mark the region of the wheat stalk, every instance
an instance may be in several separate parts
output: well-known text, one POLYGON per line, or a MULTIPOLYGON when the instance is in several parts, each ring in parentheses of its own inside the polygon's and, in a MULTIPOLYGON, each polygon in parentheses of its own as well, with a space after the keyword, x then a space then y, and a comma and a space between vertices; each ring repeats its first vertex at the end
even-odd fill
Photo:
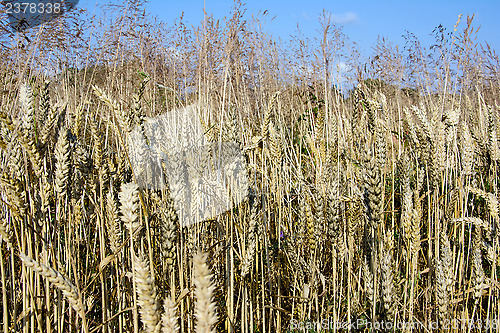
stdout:
POLYGON ((107 217, 106 221, 110 248, 113 253, 117 253, 119 250, 121 245, 122 239, 120 220, 118 216, 118 210, 113 191, 114 190, 110 189, 106 196, 106 209, 107 217))

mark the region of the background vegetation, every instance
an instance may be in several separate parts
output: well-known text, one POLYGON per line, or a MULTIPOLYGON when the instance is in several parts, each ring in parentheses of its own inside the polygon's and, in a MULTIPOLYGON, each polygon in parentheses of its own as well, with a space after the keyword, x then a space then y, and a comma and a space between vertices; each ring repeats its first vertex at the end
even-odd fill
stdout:
POLYGON ((199 26, 189 27, 181 19, 167 26, 144 12, 142 1, 129 1, 122 5, 106 5, 93 18, 81 9, 26 33, 12 34, 3 29, 0 61, 1 117, 0 332, 163 332, 188 331, 287 332, 291 321, 366 322, 358 331, 369 330, 369 322, 413 322, 429 329, 434 321, 454 331, 496 330, 500 313, 497 258, 499 247, 498 165, 500 158, 498 131, 499 56, 487 45, 476 44, 472 17, 461 17, 452 29, 435 28, 436 44, 424 49, 415 36, 407 34, 404 49, 380 39, 367 61, 325 12, 321 18, 322 33, 312 40, 298 34, 289 41, 277 41, 263 32, 267 15, 249 16, 239 1, 223 21, 208 16, 199 26), (125 141, 128 131, 146 118, 195 103, 209 106, 212 111, 199 113, 209 139, 237 142, 245 153, 251 195, 233 210, 191 227, 180 227, 173 199, 176 189, 157 191, 137 188, 129 165, 125 141))

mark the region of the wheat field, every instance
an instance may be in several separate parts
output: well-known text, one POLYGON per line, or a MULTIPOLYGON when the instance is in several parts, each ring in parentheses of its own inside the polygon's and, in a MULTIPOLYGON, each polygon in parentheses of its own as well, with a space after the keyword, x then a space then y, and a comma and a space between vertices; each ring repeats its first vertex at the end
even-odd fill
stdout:
POLYGON ((322 30, 314 40, 297 33, 288 42, 266 35, 267 13, 248 14, 239 1, 222 21, 208 15, 198 26, 187 26, 182 17, 168 26, 144 12, 144 1, 131 1, 102 7, 94 15, 77 9, 64 17, 23 33, 1 33, 0 181, 0 332, 136 332, 361 332, 500 331, 500 312, 498 270, 499 232, 499 121, 500 61, 494 50, 486 43, 476 44, 473 17, 459 17, 455 27, 435 29, 436 44, 430 49, 423 46, 408 32, 404 49, 379 39, 369 60, 363 60, 355 46, 325 11, 319 19, 322 30), (164 167, 159 169, 164 183, 155 189, 138 183, 139 167, 132 167, 129 139, 134 128, 149 142, 143 127, 149 119, 194 105, 206 142, 217 144, 230 142, 241 152, 246 195, 222 212, 195 224, 182 223, 183 189, 198 196, 195 184, 164 167), (348 70, 340 71, 340 61, 348 70))

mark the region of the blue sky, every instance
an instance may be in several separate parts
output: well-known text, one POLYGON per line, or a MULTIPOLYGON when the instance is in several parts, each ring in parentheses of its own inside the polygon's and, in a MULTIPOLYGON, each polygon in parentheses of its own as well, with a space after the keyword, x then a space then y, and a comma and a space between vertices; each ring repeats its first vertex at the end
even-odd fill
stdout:
MULTIPOLYGON (((417 36, 424 46, 429 47, 433 43, 432 31, 440 24, 444 26, 447 32, 451 32, 459 14, 463 14, 459 30, 465 28, 467 15, 475 14, 473 27, 481 27, 476 38, 478 42, 487 41, 498 53, 500 49, 500 20, 497 15, 500 11, 500 0, 478 0, 474 1, 458 0, 422 0, 418 1, 366 0, 337 1, 317 0, 294 1, 272 0, 256 0, 243 3, 246 10, 246 18, 267 10, 267 19, 266 30, 275 37, 286 41, 297 32, 297 23, 305 36, 312 38, 321 36, 318 18, 324 9, 330 12, 337 23, 342 26, 344 32, 350 40, 357 43, 363 56, 370 56, 378 37, 384 37, 402 48, 406 41, 401 37, 408 31, 417 36)), ((203 7, 218 20, 229 15, 234 5, 233 0, 186 0, 182 1, 160 0, 149 0, 146 7, 151 14, 170 25, 184 13, 184 23, 197 26, 203 19, 203 7)), ((96 3, 104 3, 98 0, 80 0, 79 7, 87 8, 91 13, 96 3)))
MULTIPOLYGON (((500 50, 500 20, 498 16, 500 9, 500 1, 496 0, 483 1, 445 0, 396 1, 372 0, 350 1, 321 1, 317 0, 295 1, 284 1, 280 0, 270 1, 256 0, 246 2, 247 15, 256 14, 260 11, 268 10, 268 18, 275 17, 273 21, 267 24, 268 31, 276 37, 287 39, 296 32, 297 22, 305 35, 310 37, 319 36, 318 30, 320 26, 318 18, 324 8, 333 14, 334 19, 344 27, 344 31, 351 40, 357 42, 365 55, 371 54, 371 49, 376 42, 378 36, 385 37, 394 43, 403 46, 405 41, 401 36, 408 30, 416 35, 426 46, 433 41, 430 35, 435 27, 441 24, 451 32, 459 14, 463 14, 461 28, 465 26, 467 14, 475 14, 473 26, 481 26, 478 36, 478 41, 488 41, 496 50, 500 50)), ((226 0, 196 0, 175 1, 155 0, 150 0, 147 5, 149 11, 165 22, 170 23, 177 18, 184 12, 184 16, 188 23, 196 25, 203 19, 203 7, 216 18, 222 18, 229 14, 234 1, 226 0)))

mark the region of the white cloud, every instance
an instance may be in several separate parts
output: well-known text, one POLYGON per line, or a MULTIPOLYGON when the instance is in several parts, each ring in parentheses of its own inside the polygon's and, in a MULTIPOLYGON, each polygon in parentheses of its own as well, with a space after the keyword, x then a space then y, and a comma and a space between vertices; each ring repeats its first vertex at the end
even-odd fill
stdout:
POLYGON ((336 71, 337 71, 342 74, 349 71, 352 68, 345 62, 341 61, 336 64, 336 71))
POLYGON ((357 14, 353 12, 344 12, 346 13, 334 14, 332 16, 334 23, 341 24, 348 24, 355 23, 359 21, 359 18, 357 14))

